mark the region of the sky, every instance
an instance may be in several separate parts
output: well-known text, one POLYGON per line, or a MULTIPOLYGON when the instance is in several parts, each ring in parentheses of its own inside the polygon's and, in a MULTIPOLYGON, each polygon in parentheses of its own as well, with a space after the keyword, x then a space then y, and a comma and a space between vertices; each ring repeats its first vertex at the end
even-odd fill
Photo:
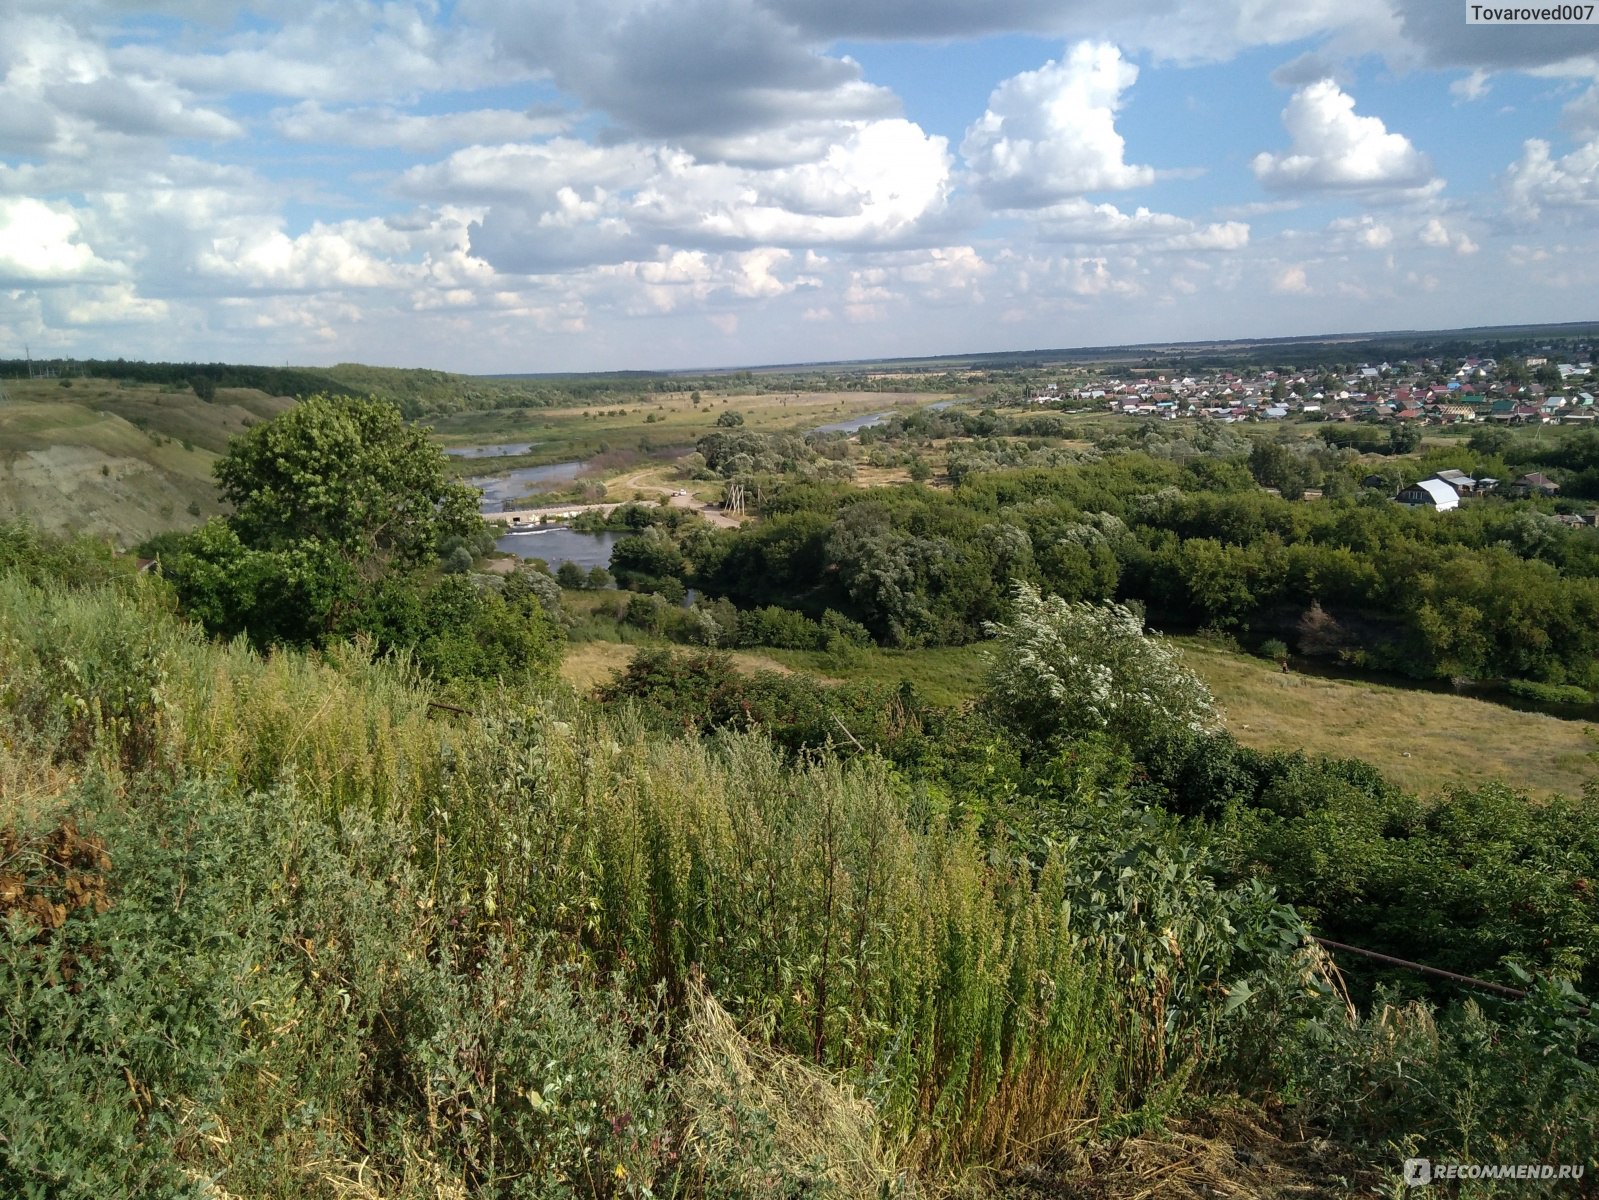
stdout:
POLYGON ((1452 0, 555 0, 0 0, 0 354, 310 365, 354 362, 478 373, 704 368, 1143 342, 1599 319, 1599 26, 1474 26, 1452 0))

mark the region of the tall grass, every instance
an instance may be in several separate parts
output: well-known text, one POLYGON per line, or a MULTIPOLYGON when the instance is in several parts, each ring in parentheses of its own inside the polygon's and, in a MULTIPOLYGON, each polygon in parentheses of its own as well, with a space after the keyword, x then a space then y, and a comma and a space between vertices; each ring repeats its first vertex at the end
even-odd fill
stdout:
POLYGON ((215 1028, 223 1092, 192 1099, 182 1153, 266 1179, 287 1154, 340 1162, 379 1151, 396 1192, 418 1179, 417 1153, 468 1190, 516 1195, 508 1179, 558 1167, 575 1194, 612 1195, 621 1180, 739 1178, 703 1157, 748 1152, 710 1136, 727 1114, 692 1111, 719 1088, 680 1090, 674 1117, 658 1113, 661 1063, 652 1013, 690 1028, 706 993, 725 1010, 764 1061, 809 1062, 813 1076, 763 1068, 762 1078, 846 1078, 906 1167, 1005 1161, 1159 1098, 1217 1051, 1218 940, 1190 939, 1184 925, 1147 931, 1136 973, 1119 940, 1143 918, 1123 913, 1113 938, 1091 920, 1094 905, 1124 901, 1094 882, 1103 850, 1062 843, 1039 862, 966 826, 918 815, 909 789, 883 762, 818 757, 798 765, 759 736, 658 740, 625 713, 608 718, 567 692, 482 692, 475 716, 429 719, 427 686, 407 667, 350 648, 319 657, 210 644, 170 614, 158 583, 126 594, 5 580, 0 598, 0 779, 32 777, 17 763, 47 761, 105 782, 73 801, 105 816, 158 795, 167 825, 127 835, 181 843, 202 828, 210 850, 198 869, 231 872, 238 884, 211 890, 219 925, 242 929, 214 968, 208 1012, 239 1012, 242 1024, 215 1028), (587 1117, 550 1106, 547 1075, 554 1069, 564 1088, 587 1097, 587 1117), (639 1140, 645 1108, 700 1141, 639 1140), (308 1102, 321 1114, 290 1137, 285 1114, 308 1102), (239 1142, 225 1151, 197 1131, 219 1121, 239 1142), (1179 976, 1196 992, 1184 1007, 1171 999, 1179 976), (623 1174, 596 1176, 598 1156, 623 1174))

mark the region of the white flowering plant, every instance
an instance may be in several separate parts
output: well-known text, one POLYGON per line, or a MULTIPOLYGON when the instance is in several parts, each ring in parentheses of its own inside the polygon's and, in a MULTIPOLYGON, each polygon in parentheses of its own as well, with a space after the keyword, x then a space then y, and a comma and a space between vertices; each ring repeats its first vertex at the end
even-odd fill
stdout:
POLYGON ((1016 585, 1012 620, 984 626, 993 641, 984 702, 991 714, 1038 744, 1104 733, 1135 751, 1162 733, 1184 730, 1203 733, 1218 726, 1221 714, 1206 684, 1183 664, 1179 650, 1166 638, 1145 631, 1140 617, 1122 605, 1064 601, 1024 583, 1016 585))

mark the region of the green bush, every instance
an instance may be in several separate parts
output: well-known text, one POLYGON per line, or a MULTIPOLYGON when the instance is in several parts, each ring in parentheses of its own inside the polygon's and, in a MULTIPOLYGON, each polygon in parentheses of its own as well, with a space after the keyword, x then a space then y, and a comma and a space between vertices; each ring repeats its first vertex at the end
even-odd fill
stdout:
POLYGON ((1593 694, 1584 688, 1573 685, 1540 683, 1534 681, 1517 679, 1508 681, 1505 688, 1511 695, 1542 704, 1587 705, 1593 702, 1593 694))
MULTIPOLYGON (((1369 1016, 1309 1021, 1299 1037, 1285 1046, 1285 1070, 1303 1113, 1344 1141, 1393 1158, 1419 1156, 1452 1161, 1593 1164, 1599 1148, 1593 1113, 1599 1110, 1599 1023, 1585 1008, 1586 1000, 1566 987, 1543 982, 1525 1002, 1459 1000, 1437 1014, 1417 1003, 1401 1004, 1380 996, 1369 1016)), ((1520 1194, 1526 1184, 1499 1192, 1490 1184, 1477 1194, 1520 1194)))

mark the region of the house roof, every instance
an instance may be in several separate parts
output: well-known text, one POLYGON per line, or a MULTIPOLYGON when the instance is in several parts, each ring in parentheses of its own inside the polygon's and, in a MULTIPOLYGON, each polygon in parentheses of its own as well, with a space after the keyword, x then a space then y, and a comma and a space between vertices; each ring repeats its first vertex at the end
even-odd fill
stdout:
MULTIPOLYGON (((1452 508, 1458 506, 1459 498, 1454 489, 1445 481, 1438 479, 1423 479, 1412 486, 1426 492, 1440 509, 1446 507, 1452 508)), ((1407 488, 1400 492, 1400 496, 1411 489, 1407 488)))

